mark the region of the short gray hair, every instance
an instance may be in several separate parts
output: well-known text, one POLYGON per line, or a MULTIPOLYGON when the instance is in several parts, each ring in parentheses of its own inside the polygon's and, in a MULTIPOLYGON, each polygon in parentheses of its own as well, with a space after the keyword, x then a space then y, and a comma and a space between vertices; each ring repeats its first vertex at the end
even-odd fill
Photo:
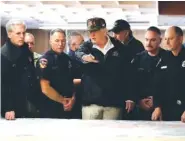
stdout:
POLYGON ((54 29, 50 31, 50 37, 56 32, 58 32, 64 34, 65 37, 66 35, 66 34, 64 30, 59 28, 55 29, 54 29))
POLYGON ((28 32, 25 33, 25 38, 26 36, 30 36, 34 38, 35 38, 33 34, 28 32))
POLYGON ((75 31, 70 34, 70 38, 72 36, 82 36, 83 37, 81 33, 76 31, 75 31))
POLYGON ((82 34, 79 32, 75 31, 71 33, 70 33, 69 37, 67 38, 69 38, 68 45, 72 44, 71 43, 71 37, 76 36, 80 36, 82 40, 82 42, 84 42, 84 38, 82 34))
POLYGON ((16 25, 24 25, 25 29, 27 28, 25 22, 23 20, 17 19, 12 19, 8 21, 6 25, 6 31, 7 33, 12 31, 12 27, 16 25))

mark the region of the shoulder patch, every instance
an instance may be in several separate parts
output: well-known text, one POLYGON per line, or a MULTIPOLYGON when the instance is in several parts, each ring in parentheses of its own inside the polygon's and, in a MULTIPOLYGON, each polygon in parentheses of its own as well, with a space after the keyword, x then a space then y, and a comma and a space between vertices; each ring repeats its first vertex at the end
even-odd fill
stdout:
POLYGON ((40 68, 42 68, 42 69, 47 67, 48 63, 48 60, 45 58, 41 58, 39 61, 40 68))

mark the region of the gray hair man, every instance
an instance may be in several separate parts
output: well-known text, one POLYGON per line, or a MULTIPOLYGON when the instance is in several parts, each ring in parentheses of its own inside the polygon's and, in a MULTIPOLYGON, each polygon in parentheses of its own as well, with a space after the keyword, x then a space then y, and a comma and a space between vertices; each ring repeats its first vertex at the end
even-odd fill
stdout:
POLYGON ((36 66, 37 59, 38 60, 41 56, 41 55, 35 52, 34 53, 35 43, 35 38, 33 34, 27 32, 25 35, 25 40, 24 38, 25 43, 27 43, 30 50, 33 54, 34 60, 34 65, 36 66))
POLYGON ((4 119, 11 120, 12 120, 16 118, 27 117, 28 117, 27 101, 29 100, 35 103, 34 99, 36 92, 36 77, 34 71, 34 66, 33 55, 28 48, 27 44, 24 43, 24 40, 26 28, 24 21, 18 20, 10 20, 6 25, 6 30, 8 35, 8 39, 1 49, 1 63, 2 67, 1 70, 1 74, 2 86, 1 84, 2 92, 2 116, 6 118, 4 119))

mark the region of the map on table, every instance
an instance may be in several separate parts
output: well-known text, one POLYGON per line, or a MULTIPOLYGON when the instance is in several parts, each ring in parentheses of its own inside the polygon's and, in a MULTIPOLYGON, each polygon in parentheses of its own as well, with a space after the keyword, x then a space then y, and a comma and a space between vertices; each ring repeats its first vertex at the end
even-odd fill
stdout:
POLYGON ((18 136, 16 137, 25 136, 56 136, 67 137, 74 136, 78 137, 87 136, 91 138, 95 138, 105 137, 110 139, 113 138, 124 138, 129 137, 140 138, 145 137, 145 138, 149 137, 149 138, 153 137, 157 138, 164 137, 178 138, 178 139, 182 138, 185 140, 185 124, 179 121, 175 122, 144 121, 125 121, 103 120, 75 120, 53 119, 17 119, 12 121, 8 121, 0 118, 0 137, 5 136, 18 136))

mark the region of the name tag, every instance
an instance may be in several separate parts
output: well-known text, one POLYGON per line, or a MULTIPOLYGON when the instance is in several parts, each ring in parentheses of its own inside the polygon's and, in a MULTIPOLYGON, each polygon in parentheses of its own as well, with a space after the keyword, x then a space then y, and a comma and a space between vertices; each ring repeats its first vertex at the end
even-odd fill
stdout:
POLYGON ((166 69, 168 67, 166 66, 161 66, 161 69, 166 69))

